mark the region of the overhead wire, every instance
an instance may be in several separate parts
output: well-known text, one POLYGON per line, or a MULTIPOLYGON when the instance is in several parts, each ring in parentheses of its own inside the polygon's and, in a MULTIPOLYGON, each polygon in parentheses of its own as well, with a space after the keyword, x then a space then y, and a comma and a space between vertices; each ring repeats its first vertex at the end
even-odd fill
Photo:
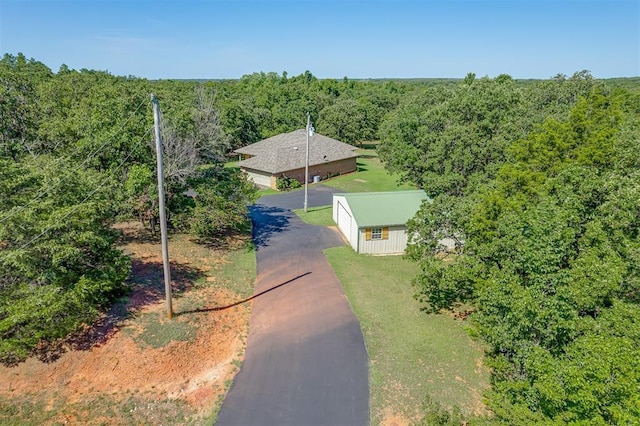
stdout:
MULTIPOLYGON (((74 206, 65 214, 37 235, 16 249, 12 249, 19 251, 25 249, 67 218, 89 200, 96 193, 111 179, 113 174, 123 167, 133 153, 133 149, 120 163, 116 168, 110 171, 105 179, 79 203, 74 206)), ((144 141, 147 134, 153 128, 150 128, 140 140, 137 145, 144 141)), ((0 261, 6 260, 9 256, 0 257, 0 261)))
MULTIPOLYGON (((56 185, 50 186, 41 191, 40 193, 26 203, 18 207, 14 207, 5 215, 0 218, 0 224, 4 223, 8 219, 23 211, 33 203, 41 198, 64 181, 67 176, 71 176, 84 167, 86 163, 95 157, 108 143, 112 141, 115 136, 123 130, 125 126, 129 123, 134 116, 146 102, 146 100, 142 100, 141 102, 117 130, 109 137, 106 140, 102 145, 92 152, 76 167, 68 172, 56 185)), ((69 156, 60 158, 57 164, 62 163, 65 159, 68 160, 78 154, 78 150, 77 150, 69 156)))

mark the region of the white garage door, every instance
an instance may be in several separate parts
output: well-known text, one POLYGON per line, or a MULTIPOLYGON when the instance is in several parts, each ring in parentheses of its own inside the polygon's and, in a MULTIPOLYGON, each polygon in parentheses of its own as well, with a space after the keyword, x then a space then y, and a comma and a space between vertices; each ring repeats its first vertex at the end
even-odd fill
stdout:
POLYGON ((351 216, 348 211, 344 208, 339 201, 337 205, 338 211, 337 219, 338 218, 337 224, 340 231, 344 234, 348 241, 352 240, 351 239, 351 216))
POLYGON ((258 173, 253 171, 247 171, 248 175, 251 180, 257 185, 263 186, 266 187, 271 187, 271 176, 267 174, 258 173))

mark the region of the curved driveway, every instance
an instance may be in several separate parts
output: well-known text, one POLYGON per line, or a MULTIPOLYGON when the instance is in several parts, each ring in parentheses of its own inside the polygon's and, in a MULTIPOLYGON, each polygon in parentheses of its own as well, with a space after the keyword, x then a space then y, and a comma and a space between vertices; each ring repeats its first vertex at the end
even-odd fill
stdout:
MULTIPOLYGON (((220 410, 216 424, 221 426, 230 425, 368 425, 369 418, 368 358, 359 324, 343 292, 342 287, 322 252, 324 248, 344 245, 339 233, 328 228, 304 224, 290 209, 302 207, 304 196, 302 191, 295 192, 262 197, 251 210, 258 271, 256 293, 261 295, 254 300, 245 360, 220 410)), ((309 189, 309 207, 331 204, 332 189, 318 184, 309 189)))

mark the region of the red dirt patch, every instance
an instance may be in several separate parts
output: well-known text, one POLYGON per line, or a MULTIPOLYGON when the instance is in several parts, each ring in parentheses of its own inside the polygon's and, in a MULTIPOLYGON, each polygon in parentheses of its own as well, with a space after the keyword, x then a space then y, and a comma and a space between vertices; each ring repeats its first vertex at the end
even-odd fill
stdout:
POLYGON ((412 424, 412 422, 401 414, 395 413, 390 410, 385 410, 383 418, 381 422, 381 426, 408 426, 412 424))
MULTIPOLYGON (((176 418, 192 421, 212 416, 237 371, 244 351, 250 308, 248 302, 220 310, 190 309, 195 302, 210 306, 230 306, 243 298, 214 284, 216 280, 203 279, 206 284, 195 287, 189 277, 206 276, 212 265, 224 257, 224 252, 207 249, 208 255, 202 256, 202 247, 185 240, 172 249, 189 273, 172 275, 181 297, 174 299, 174 320, 166 320, 162 276, 159 287, 148 283, 150 277, 157 281, 158 262, 162 274, 159 243, 154 241, 139 243, 133 237, 122 246, 133 257, 133 291, 126 304, 115 307, 92 326, 62 342, 42 348, 39 357, 33 357, 15 367, 0 367, 0 424, 7 413, 7 406, 17 407, 11 413, 26 416, 29 404, 42 404, 40 415, 44 423, 82 424, 104 422, 110 424, 157 423, 153 417, 136 417, 132 412, 146 403, 149 407, 162 401, 167 407, 175 403, 177 408, 165 409, 165 412, 179 411, 176 418), (188 340, 174 340, 155 348, 140 342, 139 334, 152 325, 160 329, 169 321, 182 322, 195 332, 188 340), (203 269, 190 263, 189 250, 198 252, 197 265, 206 265, 203 269), (102 405, 111 405, 112 415, 99 414, 102 405), (133 407, 117 407, 135 400, 133 407)), ((142 231, 131 224, 123 231, 135 234, 142 231)))

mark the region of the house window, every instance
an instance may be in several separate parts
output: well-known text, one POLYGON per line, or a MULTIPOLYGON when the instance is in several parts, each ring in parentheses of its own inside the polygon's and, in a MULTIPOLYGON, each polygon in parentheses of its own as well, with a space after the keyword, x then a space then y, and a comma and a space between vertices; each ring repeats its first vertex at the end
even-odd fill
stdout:
POLYGON ((372 228, 371 235, 371 239, 374 240, 381 240, 383 231, 382 228, 372 228))
POLYGON ((365 228, 365 240, 369 241, 372 240, 387 240, 389 237, 389 230, 386 226, 381 228, 365 228))

